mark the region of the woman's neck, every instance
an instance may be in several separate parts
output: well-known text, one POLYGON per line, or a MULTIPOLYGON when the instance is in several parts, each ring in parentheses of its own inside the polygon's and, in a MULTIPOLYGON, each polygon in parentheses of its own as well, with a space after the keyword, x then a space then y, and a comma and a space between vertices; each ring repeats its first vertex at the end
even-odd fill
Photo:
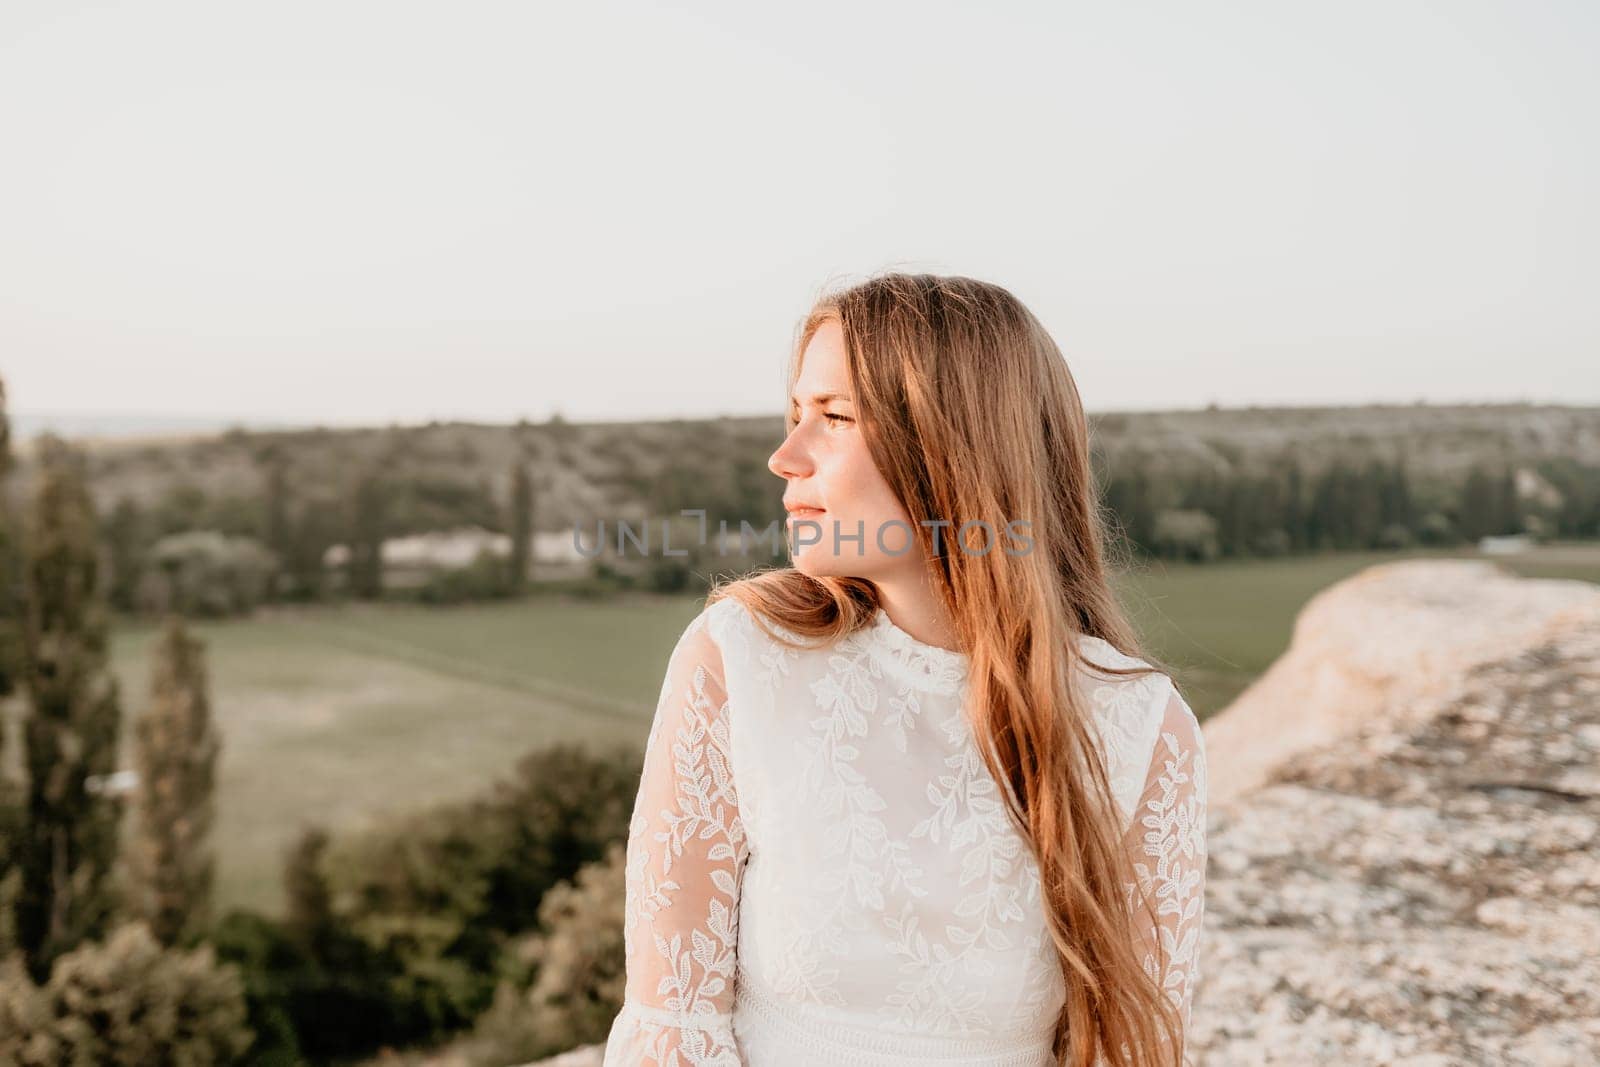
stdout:
POLYGON ((929 577, 923 576, 900 580, 875 580, 881 606, 895 625, 920 642, 955 652, 963 652, 951 620, 929 577))

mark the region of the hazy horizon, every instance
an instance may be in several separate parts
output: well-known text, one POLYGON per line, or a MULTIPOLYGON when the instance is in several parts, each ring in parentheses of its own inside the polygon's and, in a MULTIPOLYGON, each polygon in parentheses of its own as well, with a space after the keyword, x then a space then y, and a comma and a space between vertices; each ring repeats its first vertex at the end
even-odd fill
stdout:
POLYGON ((1600 405, 1600 121, 1600 8, 1578 3, 1421 7, 1356 3, 1323 10, 1254 3, 1136 8, 811 6, 803 19, 730 4, 549 10, 513 4, 289 3, 250 9, 178 1, 123 8, 21 1, 0 10, 0 234, 0 369, 14 414, 345 425, 454 421, 633 420, 781 413, 784 363, 794 326, 820 287, 888 268, 968 274, 1010 287, 1057 338, 1091 412, 1469 402, 1600 405))
MULTIPOLYGON (((105 439, 149 439, 220 434, 234 427, 257 432, 309 430, 318 427, 336 430, 374 429, 389 425, 422 426, 433 420, 344 421, 284 418, 164 415, 159 413, 120 413, 8 411, 13 440, 29 441, 47 430, 66 437, 95 437, 105 439)), ((1340 404, 1277 405, 1255 404, 1202 406, 1191 408, 1149 408, 1087 409, 1088 415, 1186 413, 1214 410, 1225 411, 1258 410, 1278 411, 1380 407, 1428 407, 1432 408, 1524 406, 1564 408, 1594 408, 1600 416, 1600 406, 1554 401, 1514 400, 1471 402, 1435 402, 1419 400, 1340 404)), ((766 412, 711 412, 694 415, 627 418, 568 419, 574 424, 664 421, 675 419, 758 418, 781 419, 781 410, 766 412)), ((479 425, 515 425, 517 419, 443 419, 439 422, 479 425)), ((531 423, 542 424, 545 419, 532 419, 531 423)))

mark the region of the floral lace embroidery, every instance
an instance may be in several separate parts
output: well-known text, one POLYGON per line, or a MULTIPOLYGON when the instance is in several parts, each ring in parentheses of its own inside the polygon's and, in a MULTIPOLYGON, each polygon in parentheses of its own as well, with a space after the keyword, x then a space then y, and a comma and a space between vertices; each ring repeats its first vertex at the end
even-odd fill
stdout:
POLYGON ((645 761, 628 840, 624 932, 627 979, 624 1008, 615 1019, 606 1045, 605 1067, 708 1065, 731 1067, 740 1063, 731 1027, 741 879, 748 851, 729 759, 728 708, 721 656, 709 633, 704 612, 687 627, 672 654, 647 743, 645 761))
MULTIPOLYGON (((842 932, 863 928, 862 911, 881 912, 885 907, 883 858, 891 868, 905 850, 887 850, 889 838, 884 823, 875 813, 885 810, 887 803, 852 763, 860 753, 850 740, 868 734, 868 716, 876 710, 880 673, 872 659, 847 647, 828 654, 829 672, 810 686, 817 707, 826 713, 810 720, 812 735, 797 754, 802 758, 798 794, 812 802, 824 836, 823 848, 828 854, 847 857, 843 869, 817 873, 813 892, 833 902, 793 925, 783 977, 774 987, 773 993, 843 1007, 843 997, 835 987, 840 972, 823 961, 839 959, 846 950, 842 932)), ((898 871, 901 879, 912 877, 911 870, 898 871)))
POLYGON ((982 994, 957 978, 993 978, 995 967, 992 958, 971 951, 978 945, 993 950, 1011 949, 1013 941, 1001 926, 1025 920, 1013 871, 1026 847, 1012 827, 975 746, 967 746, 945 759, 952 773, 939 776, 926 790, 934 811, 911 829, 911 839, 925 837, 954 851, 963 850, 959 885, 964 891, 943 931, 944 941, 931 941, 921 932, 908 900, 898 917, 884 916, 895 937, 902 978, 878 1013, 910 1028, 935 1032, 985 1033, 992 1023, 981 1012, 982 994))
POLYGON ((1137 883, 1125 883, 1128 905, 1134 905, 1136 887, 1156 902, 1157 926, 1140 931, 1144 970, 1160 985, 1181 1015, 1183 1033, 1187 1034, 1191 1019, 1193 994, 1200 975, 1198 952, 1204 914, 1204 891, 1207 857, 1206 832, 1207 775, 1203 733, 1191 709, 1174 688, 1167 702, 1143 797, 1125 839, 1133 859, 1137 883), (1163 970, 1157 954, 1166 960, 1163 970))

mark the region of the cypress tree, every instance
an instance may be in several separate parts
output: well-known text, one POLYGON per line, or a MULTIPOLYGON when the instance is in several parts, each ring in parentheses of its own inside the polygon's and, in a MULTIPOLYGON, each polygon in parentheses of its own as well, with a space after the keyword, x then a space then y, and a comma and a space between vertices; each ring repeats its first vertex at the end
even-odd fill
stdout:
POLYGON ((292 551, 289 512, 289 496, 287 460, 276 453, 270 456, 266 480, 262 539, 267 548, 277 556, 278 563, 271 589, 271 599, 278 600, 283 579, 292 551))
POLYGON ((512 478, 510 529, 511 537, 509 586, 512 593, 521 593, 526 587, 531 550, 533 497, 531 482, 525 463, 518 461, 513 463, 512 478))
POLYGON ((103 936, 116 907, 110 875, 116 858, 119 806, 104 788, 115 769, 121 717, 117 682, 107 667, 107 623, 100 578, 96 523, 81 456, 49 434, 40 443, 41 466, 25 544, 23 571, 23 680, 32 706, 24 721, 25 757, 28 773, 26 820, 20 859, 22 881, 16 913, 17 941, 38 981, 43 979, 54 959, 84 941, 103 936))
POLYGON ((107 596, 111 608, 135 613, 141 609, 139 590, 145 571, 147 553, 156 539, 151 532, 151 518, 133 497, 122 495, 101 524, 102 538, 108 549, 109 579, 107 583, 107 596))
POLYGON ((1311 490, 1309 507, 1307 513, 1307 527, 1312 547, 1319 549, 1335 549, 1345 547, 1342 538, 1342 525, 1345 517, 1342 511, 1341 486, 1342 474, 1341 461, 1336 460, 1317 475, 1311 490))
POLYGON ((322 863, 331 843, 329 832, 320 825, 303 826, 291 846, 286 850, 283 877, 286 902, 285 928, 292 940, 307 952, 315 955, 319 947, 325 948, 335 932, 337 924, 330 885, 322 869, 322 863))
POLYGON ((1382 513, 1384 525, 1399 524, 1410 530, 1415 529, 1416 519, 1404 457, 1397 457, 1389 467, 1384 487, 1382 513))
POLYGON ((383 582, 382 551, 384 524, 382 486, 377 473, 369 471, 361 476, 355 488, 350 525, 348 572, 349 585, 352 595, 364 598, 376 598, 381 595, 383 582))
POLYGON ((1508 460, 1503 467, 1497 486, 1497 528, 1494 532, 1502 534, 1515 534, 1522 531, 1523 523, 1520 501, 1517 490, 1513 465, 1508 460))
MULTIPOLYGON (((13 462, 4 382, 0 379, 0 699, 15 691, 21 656, 20 604, 17 593, 20 583, 18 544, 19 528, 14 516, 9 493, 9 478, 13 462)), ((5 739, 4 730, 0 728, 0 757, 3 757, 5 739)))
POLYGON ((21 873, 17 862, 24 822, 20 791, 5 775, 7 732, 4 699, 16 690, 21 654, 20 599, 17 594, 20 578, 15 521, 9 493, 9 477, 12 461, 4 382, 0 379, 0 961, 10 956, 16 947, 15 908, 21 885, 21 873))
POLYGON ((1371 458, 1359 472, 1352 471, 1351 476, 1350 520, 1352 541, 1357 548, 1365 549, 1377 546, 1384 524, 1383 503, 1389 478, 1388 468, 1380 459, 1371 458))
POLYGON ((209 926, 215 865, 210 849, 210 833, 213 825, 216 768, 221 742, 210 712, 203 642, 188 635, 181 616, 170 615, 157 644, 151 677, 150 706, 135 724, 135 764, 140 778, 135 802, 138 817, 130 854, 135 912, 146 921, 157 940, 168 946, 192 943, 209 926))
POLYGON ((1497 533, 1500 522, 1500 506, 1494 482, 1481 466, 1475 464, 1470 470, 1460 494, 1459 514, 1461 531, 1468 538, 1474 540, 1486 535, 1497 533))
POLYGON ((1282 524, 1288 533, 1292 550, 1301 551, 1312 547, 1312 539, 1309 533, 1304 496, 1303 474, 1298 457, 1290 456, 1284 478, 1284 502, 1282 524))

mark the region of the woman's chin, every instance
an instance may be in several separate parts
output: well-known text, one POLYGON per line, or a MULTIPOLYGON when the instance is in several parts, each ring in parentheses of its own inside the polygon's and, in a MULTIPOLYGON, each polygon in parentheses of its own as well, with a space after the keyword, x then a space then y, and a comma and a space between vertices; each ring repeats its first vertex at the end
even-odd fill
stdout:
POLYGON ((812 577, 841 577, 838 559, 826 554, 817 546, 811 546, 791 555, 791 563, 795 569, 812 577))
POLYGON ((791 565, 795 570, 814 578, 860 578, 871 579, 870 567, 865 565, 867 561, 829 555, 816 548, 811 548, 791 556, 791 565))
POLYGON ((814 553, 809 550, 791 554, 791 564, 795 570, 813 577, 823 577, 825 572, 819 571, 816 565, 817 561, 814 553))

